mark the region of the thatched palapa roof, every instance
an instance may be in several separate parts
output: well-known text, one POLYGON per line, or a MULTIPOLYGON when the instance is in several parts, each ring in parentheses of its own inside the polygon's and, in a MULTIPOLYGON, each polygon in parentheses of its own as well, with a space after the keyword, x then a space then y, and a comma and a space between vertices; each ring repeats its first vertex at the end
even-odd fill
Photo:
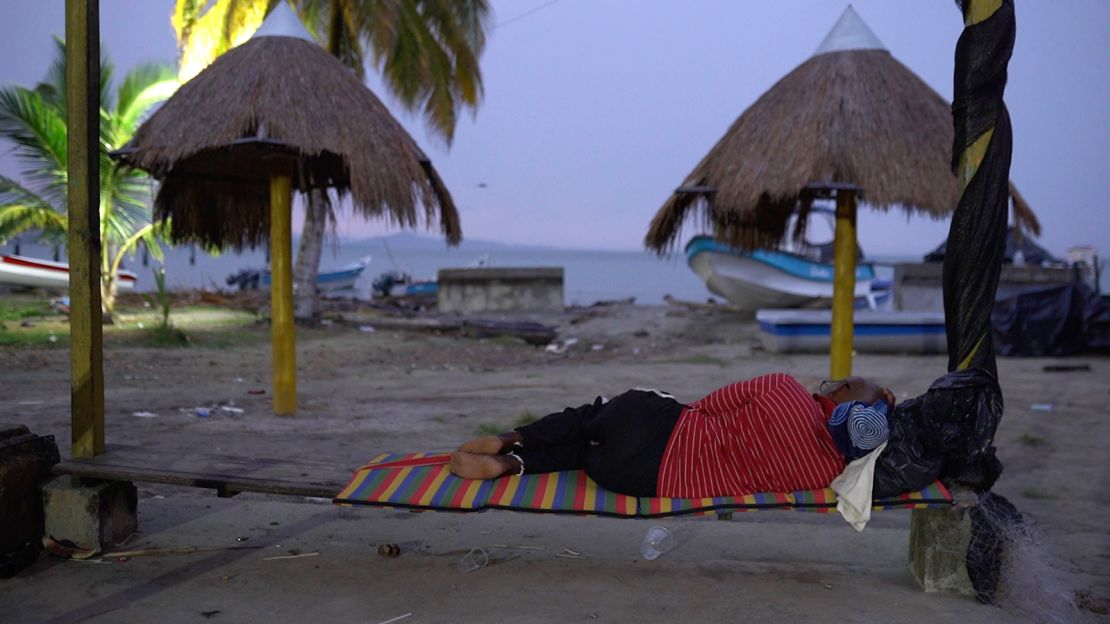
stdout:
POLYGON ((448 243, 455 244, 462 238, 459 217, 451 196, 427 157, 376 96, 343 65, 314 42, 285 4, 280 3, 254 38, 224 54, 185 85, 141 126, 132 140, 118 155, 126 164, 148 170, 162 182, 154 205, 158 217, 171 217, 174 241, 194 241, 221 247, 255 246, 269 237, 270 175, 276 171, 291 173, 295 189, 332 188, 351 197, 356 211, 368 218, 385 218, 406 227, 438 220, 448 243))
MULTIPOLYGON (((784 239, 790 214, 798 212, 803 227, 810 202, 822 187, 844 183, 859 187, 860 201, 883 211, 894 206, 940 219, 954 212, 959 196, 957 180, 950 167, 954 131, 949 104, 915 74, 895 59, 849 6, 812 57, 784 77, 749 107, 734 123, 654 216, 644 245, 663 253, 674 245, 691 210, 700 210, 704 225, 718 239, 745 248, 774 247, 784 239)), ((1040 227, 1030 209, 1015 191, 1013 195, 1018 225, 1037 233, 1040 227)))

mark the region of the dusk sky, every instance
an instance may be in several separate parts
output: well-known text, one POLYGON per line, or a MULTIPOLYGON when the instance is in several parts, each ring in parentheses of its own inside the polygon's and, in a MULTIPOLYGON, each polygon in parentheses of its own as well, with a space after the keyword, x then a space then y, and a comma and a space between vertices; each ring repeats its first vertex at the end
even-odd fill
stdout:
MULTIPOLYGON (((652 215, 734 120, 768 88, 809 57, 848 4, 842 0, 765 2, 726 0, 494 0, 495 27, 481 61, 486 96, 475 117, 463 117, 451 149, 426 134, 419 116, 403 113, 373 75, 368 82, 431 156, 460 208, 464 236, 505 242, 602 249, 640 249, 652 215)), ((1018 33, 1006 98, 1015 125, 1012 177, 1044 224, 1041 244, 1059 256, 1071 245, 1090 244, 1110 256, 1108 148, 1110 137, 1110 2, 1099 0, 1017 0, 1018 33)), ((855 0, 853 7, 894 56, 950 100, 954 47, 963 23, 952 0, 855 0)), ((64 2, 0 0, 0 83, 31 86, 43 77, 52 56, 51 36, 64 34, 64 2)), ((176 46, 169 20, 173 0, 101 0, 101 41, 121 73, 139 61, 176 62, 176 46)), ((917 256, 936 246, 947 235, 947 223, 863 210, 859 217, 860 243, 871 255, 917 256)), ((339 229, 343 236, 365 236, 385 232, 384 225, 344 217, 339 229)), ((17 176, 16 164, 0 143, 0 175, 17 176)), ((696 233, 691 223, 683 238, 696 233)))

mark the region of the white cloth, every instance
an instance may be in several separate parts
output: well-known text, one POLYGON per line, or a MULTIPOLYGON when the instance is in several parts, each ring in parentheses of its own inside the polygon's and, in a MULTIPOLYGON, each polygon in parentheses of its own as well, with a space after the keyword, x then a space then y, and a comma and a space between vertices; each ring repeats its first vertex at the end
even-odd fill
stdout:
POLYGON ((870 519, 872 503, 872 497, 875 463, 887 444, 885 441, 868 454, 849 463, 840 475, 833 480, 830 486, 838 496, 837 509, 845 519, 858 531, 862 531, 870 519))

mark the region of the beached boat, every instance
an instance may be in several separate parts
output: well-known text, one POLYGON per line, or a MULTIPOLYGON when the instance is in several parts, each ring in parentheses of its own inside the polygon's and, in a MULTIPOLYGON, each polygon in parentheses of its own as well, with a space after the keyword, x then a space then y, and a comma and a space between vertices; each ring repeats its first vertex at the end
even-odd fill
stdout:
MULTIPOLYGON (((734 248, 703 235, 692 238, 685 248, 688 264, 705 282, 710 291, 725 298, 735 308, 754 311, 761 308, 826 307, 830 305, 833 293, 834 273, 831 245, 806 245, 796 250, 764 250, 746 251, 734 248)), ((889 281, 877 279, 873 265, 868 262, 858 262, 856 269, 855 299, 857 308, 875 308, 891 298, 889 281)))
MULTIPOLYGON (((860 352, 930 354, 946 353, 947 344, 943 312, 917 311, 883 311, 861 310, 853 315, 853 348, 860 352)), ((761 340, 768 351, 774 353, 828 353, 831 337, 831 310, 825 309, 761 309, 756 314, 761 340)))
MULTIPOLYGON (((7 254, 0 254, 0 284, 26 287, 69 290, 69 268, 67 263, 7 254)), ((137 280, 137 275, 133 272, 120 269, 117 274, 118 279, 116 284, 118 289, 133 289, 137 280)))
MULTIPOLYGON (((371 256, 366 256, 338 270, 317 273, 317 287, 319 291, 325 293, 344 290, 351 290, 371 260, 371 256)), ((246 269, 227 277, 226 281, 227 285, 237 285, 240 290, 257 289, 261 288, 268 289, 271 284, 270 270, 246 269)))
POLYGON ((414 280, 409 273, 398 270, 385 271, 371 283, 374 296, 383 298, 400 296, 415 297, 434 297, 438 295, 438 282, 434 280, 414 280))

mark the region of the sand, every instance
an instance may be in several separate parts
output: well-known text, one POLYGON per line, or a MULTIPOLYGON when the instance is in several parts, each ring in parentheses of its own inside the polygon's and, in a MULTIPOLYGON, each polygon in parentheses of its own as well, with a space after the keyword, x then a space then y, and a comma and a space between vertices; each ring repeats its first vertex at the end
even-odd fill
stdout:
MULTIPOLYGON (((1013 611, 978 605, 971 598, 920 593, 906 568, 909 511, 880 512, 864 532, 856 534, 839 516, 785 512, 738 513, 733 521, 682 519, 659 521, 556 517, 500 512, 467 515, 339 508, 323 502, 245 494, 223 500, 204 490, 140 484, 140 530, 128 548, 258 546, 254 549, 140 557, 109 565, 47 559, 0 585, 0 605, 6 621, 225 622, 288 621, 382 622, 411 612, 402 622, 549 621, 674 621, 695 616, 704 621, 1015 621, 1013 611), (679 534, 679 548, 655 561, 641 560, 638 545, 653 524, 667 525, 679 534), (455 567, 461 555, 474 546, 488 546, 498 563, 467 575, 455 567), (380 543, 400 544, 402 555, 392 560, 377 555, 380 543), (318 555, 288 559, 266 559, 290 553, 318 555), (559 557, 565 548, 584 558, 559 557)), ((380 452, 449 449, 480 430, 498 428, 635 386, 657 387, 688 401, 732 380, 785 369, 813 388, 827 375, 827 357, 819 355, 776 355, 763 352, 753 321, 711 306, 619 304, 536 317, 579 341, 564 353, 552 353, 511 338, 482 339, 387 329, 364 330, 376 320, 365 315, 298 332, 300 414, 289 419, 270 413, 268 327, 261 324, 239 331, 233 345, 156 349, 109 344, 105 353, 107 439, 111 443, 139 445, 169 453, 204 452, 330 462, 347 472, 380 452), (194 407, 232 405, 243 413, 215 409, 209 418, 197 418, 194 407)), ((1005 359, 998 362, 1007 410, 995 440, 1006 470, 995 488, 1034 522, 1046 545, 1047 560, 1059 562, 1069 589, 1110 596, 1110 537, 1106 528, 1108 467, 1110 359, 1083 356, 1065 362, 1090 364, 1090 371, 1054 373, 1042 370, 1053 358, 1005 359)), ((68 351, 48 348, 0 349, 0 399, 5 421, 27 424, 35 433, 56 435, 64 454, 68 453, 68 351)), ((893 389, 899 400, 918 395, 946 368, 941 356, 858 355, 853 370, 893 389)), ((1059 621, 1106 621, 1088 611, 1063 611, 1059 621)))

